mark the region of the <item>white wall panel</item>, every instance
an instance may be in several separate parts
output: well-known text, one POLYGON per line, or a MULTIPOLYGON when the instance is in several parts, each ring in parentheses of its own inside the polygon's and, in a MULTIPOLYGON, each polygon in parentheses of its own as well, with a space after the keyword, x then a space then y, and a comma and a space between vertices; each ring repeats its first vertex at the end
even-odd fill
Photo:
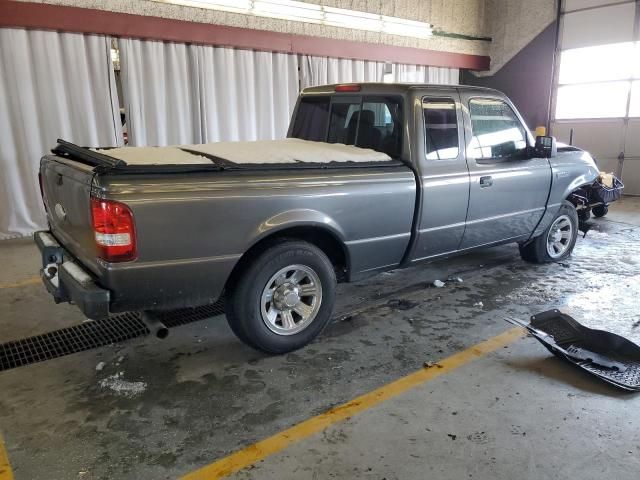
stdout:
POLYGON ((570 132, 573 127, 573 145, 584 149, 590 152, 597 157, 611 157, 616 158, 620 152, 623 144, 622 138, 624 125, 623 120, 619 119, 606 120, 589 122, 563 122, 554 124, 552 130, 552 134, 557 137, 558 141, 565 143, 569 142, 570 132))
POLYGON ((618 43, 632 41, 633 37, 635 10, 635 3, 633 2, 565 14, 563 18, 563 28, 561 44, 562 49, 567 49, 606 44, 618 43))
POLYGON ((640 157, 640 119, 631 119, 628 124, 626 137, 625 144, 625 154, 628 156, 633 156, 640 157))
POLYGON ((616 3, 620 3, 621 0, 564 0, 563 11, 568 12, 575 10, 588 8, 608 5, 616 3))
POLYGON ((640 119, 629 120, 625 144, 625 157, 622 175, 623 180, 625 184, 625 193, 629 194, 640 195, 640 119))

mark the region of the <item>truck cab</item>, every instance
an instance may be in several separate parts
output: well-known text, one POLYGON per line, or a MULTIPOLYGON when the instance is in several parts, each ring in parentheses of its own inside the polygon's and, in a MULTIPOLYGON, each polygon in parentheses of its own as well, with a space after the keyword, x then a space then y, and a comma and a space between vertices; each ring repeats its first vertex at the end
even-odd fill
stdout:
MULTIPOLYGON (((414 263, 460 253, 474 248, 512 242, 527 242, 537 232, 543 231, 573 186, 566 181, 572 174, 553 175, 560 167, 556 160, 536 148, 536 142, 514 105, 504 94, 495 90, 465 86, 378 84, 364 83, 305 88, 299 99, 288 136, 316 141, 347 143, 384 152, 401 160, 413 170, 419 186, 413 240, 405 260, 414 263), (548 205, 548 198, 555 200, 548 205)), ((587 168, 586 176, 579 181, 587 182, 598 173, 590 156, 578 155, 582 158, 577 168, 587 168)))

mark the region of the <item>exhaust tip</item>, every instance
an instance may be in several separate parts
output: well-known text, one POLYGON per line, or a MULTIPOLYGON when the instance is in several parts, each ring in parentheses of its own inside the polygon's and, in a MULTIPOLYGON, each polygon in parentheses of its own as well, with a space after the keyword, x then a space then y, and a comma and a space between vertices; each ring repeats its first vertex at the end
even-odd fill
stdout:
POLYGON ((144 323, 151 334, 155 335, 159 339, 163 339, 167 338, 169 334, 169 330, 167 326, 162 323, 153 313, 144 311, 141 314, 141 319, 144 323))

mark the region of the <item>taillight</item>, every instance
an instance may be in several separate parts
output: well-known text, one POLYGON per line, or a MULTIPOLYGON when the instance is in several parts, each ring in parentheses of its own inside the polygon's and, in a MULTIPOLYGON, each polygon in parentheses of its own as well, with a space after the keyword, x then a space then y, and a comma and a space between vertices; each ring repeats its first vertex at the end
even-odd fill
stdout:
POLYGON ((136 239, 133 215, 128 206, 119 202, 91 197, 92 220, 96 244, 98 248, 98 256, 108 262, 117 262, 134 260, 137 254, 136 247, 136 239))
POLYGON ((42 173, 38 171, 38 177, 40 190, 41 196, 45 210, 46 211, 47 211, 47 207, 46 202, 44 190, 42 173))

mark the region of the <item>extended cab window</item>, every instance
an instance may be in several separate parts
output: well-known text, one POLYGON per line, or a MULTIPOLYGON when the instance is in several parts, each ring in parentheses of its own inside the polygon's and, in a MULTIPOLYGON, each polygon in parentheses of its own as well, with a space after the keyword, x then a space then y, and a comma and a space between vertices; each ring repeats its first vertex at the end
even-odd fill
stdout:
POLYGON ((470 144, 470 155, 478 159, 525 158, 527 149, 527 137, 525 129, 513 110, 509 105, 499 99, 471 99, 469 103, 469 109, 472 127, 472 138, 470 144))
POLYGON ((310 140, 353 145, 386 153, 392 157, 397 157, 401 154, 402 140, 402 98, 383 96, 355 96, 308 96, 301 100, 292 130, 292 137, 310 140))
POLYGON ((393 157, 399 156, 401 148, 402 118, 401 99, 393 97, 353 97, 347 100, 337 97, 332 104, 327 142, 332 143, 341 143, 381 151, 393 157))
POLYGON ((459 152, 459 146, 458 127, 456 109, 456 105, 453 99, 447 98, 427 98, 423 100, 423 109, 425 128, 425 151, 427 160, 433 160, 454 159, 458 158, 459 152))

